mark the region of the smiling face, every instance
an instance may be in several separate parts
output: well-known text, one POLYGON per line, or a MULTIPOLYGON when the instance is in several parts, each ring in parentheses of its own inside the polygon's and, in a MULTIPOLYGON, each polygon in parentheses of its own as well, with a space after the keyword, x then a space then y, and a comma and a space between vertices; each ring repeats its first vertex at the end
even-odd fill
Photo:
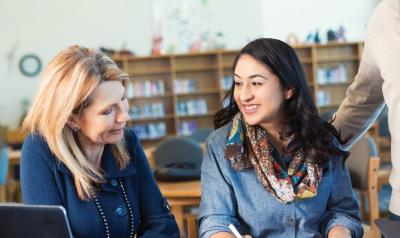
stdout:
POLYGON ((258 61, 251 56, 245 54, 240 57, 236 65, 234 75, 234 81, 235 85, 234 90, 234 98, 239 108, 243 115, 246 122, 250 125, 259 125, 266 129, 279 124, 284 118, 283 105, 284 101, 292 96, 292 90, 289 89, 283 90, 279 78, 270 71, 266 65, 258 61))
POLYGON ((125 89, 120 81, 105 81, 97 86, 90 97, 90 102, 89 106, 82 110, 76 121, 76 126, 79 128, 78 135, 80 142, 87 145, 98 145, 113 144, 122 139, 123 135, 123 130, 129 118, 128 109, 128 102, 124 95, 125 89))

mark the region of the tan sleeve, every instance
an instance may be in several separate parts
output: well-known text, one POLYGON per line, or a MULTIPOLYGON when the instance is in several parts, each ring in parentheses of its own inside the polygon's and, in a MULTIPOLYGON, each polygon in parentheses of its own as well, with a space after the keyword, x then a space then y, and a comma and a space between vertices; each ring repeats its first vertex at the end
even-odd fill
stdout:
POLYGON ((350 137, 350 139, 343 149, 349 149, 353 143, 354 143, 367 131, 385 106, 382 89, 383 80, 379 69, 373 56, 372 52, 369 48, 368 42, 366 42, 360 64, 359 70, 353 83, 349 87, 346 93, 346 97, 341 104, 338 110, 335 114, 335 119, 333 124, 336 129, 340 131, 342 138, 350 137))

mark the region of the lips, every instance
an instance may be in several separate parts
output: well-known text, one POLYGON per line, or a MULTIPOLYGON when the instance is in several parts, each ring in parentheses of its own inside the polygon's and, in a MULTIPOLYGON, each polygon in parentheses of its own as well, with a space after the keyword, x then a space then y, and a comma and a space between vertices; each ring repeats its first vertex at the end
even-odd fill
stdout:
POLYGON ((244 113, 249 114, 255 113, 259 107, 259 105, 255 104, 249 104, 247 105, 242 105, 243 111, 244 113))
POLYGON ((113 134, 119 134, 123 132, 123 128, 118 128, 120 129, 111 130, 110 132, 113 134))

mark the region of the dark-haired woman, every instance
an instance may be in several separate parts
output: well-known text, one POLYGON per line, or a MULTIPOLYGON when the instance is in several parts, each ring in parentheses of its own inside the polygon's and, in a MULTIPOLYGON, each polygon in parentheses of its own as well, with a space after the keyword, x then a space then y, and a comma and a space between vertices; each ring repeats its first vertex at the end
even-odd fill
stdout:
POLYGON ((340 148, 336 137, 337 133, 333 127, 321 119, 314 103, 300 62, 293 48, 278 40, 263 38, 251 42, 241 50, 233 65, 234 83, 226 98, 230 104, 217 113, 214 120, 217 130, 208 138, 206 154, 202 167, 202 197, 199 217, 201 237, 234 237, 228 227, 229 223, 235 225, 241 233, 257 237, 362 237, 363 232, 358 215, 358 206, 352 195, 352 189, 348 171, 342 159, 347 155, 340 148))

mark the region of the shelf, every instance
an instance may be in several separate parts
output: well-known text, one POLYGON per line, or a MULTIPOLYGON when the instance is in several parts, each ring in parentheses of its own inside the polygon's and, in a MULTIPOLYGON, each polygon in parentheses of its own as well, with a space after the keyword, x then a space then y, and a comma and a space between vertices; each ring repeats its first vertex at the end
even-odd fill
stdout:
POLYGON ((318 82, 318 86, 321 87, 328 87, 343 86, 348 86, 353 82, 342 82, 338 83, 329 83, 319 84, 318 82))
POLYGON ((223 68, 226 69, 232 69, 233 65, 233 63, 229 64, 223 64, 223 68))
POLYGON ((202 66, 193 66, 181 68, 178 68, 177 66, 176 71, 178 73, 189 72, 204 71, 208 71, 217 70, 218 68, 217 66, 213 65, 206 65, 202 66))
POLYGON ((169 60, 170 56, 169 55, 165 55, 147 56, 128 56, 130 55, 124 56, 115 55, 111 57, 111 58, 116 61, 139 61, 148 60, 153 61, 151 60, 158 59, 169 60))
POLYGON ((136 96, 129 98, 128 99, 128 100, 143 99, 153 99, 168 98, 172 97, 174 95, 171 93, 165 93, 167 94, 160 95, 144 96, 136 96))
MULTIPOLYGON (((300 62, 303 64, 309 64, 313 63, 313 60, 310 58, 299 58, 300 62)), ((232 69, 233 65, 233 63, 229 64, 224 64, 221 66, 225 69, 232 69)))
POLYGON ((315 46, 318 48, 327 48, 338 47, 342 48, 345 47, 354 46, 354 47, 358 45, 360 43, 356 42, 331 42, 324 44, 319 44, 315 46))
POLYGON ((213 116, 217 113, 214 111, 213 112, 209 112, 206 114, 189 115, 185 115, 184 116, 182 115, 176 117, 182 119, 191 118, 195 118, 208 117, 213 116))
POLYGON ((316 63, 330 63, 348 61, 358 61, 359 59, 360 58, 356 55, 352 55, 350 56, 334 56, 327 58, 317 58, 316 63))
POLYGON ((299 58, 300 62, 304 64, 309 64, 313 63, 313 62, 312 58, 299 58))
POLYGON ((186 96, 184 97, 198 95, 215 94, 219 94, 220 92, 220 90, 218 89, 205 89, 203 90, 197 90, 193 92, 181 93, 176 93, 176 96, 186 96))
MULTIPOLYGON (((226 95, 230 88, 225 90, 221 87, 224 77, 232 77, 232 68, 234 60, 240 51, 236 50, 219 50, 190 54, 174 54, 158 56, 135 57, 129 56, 117 56, 113 58, 124 71, 130 74, 130 82, 136 83, 143 81, 163 81, 165 94, 160 95, 129 97, 129 102, 136 106, 159 101, 165 105, 165 112, 169 112, 165 116, 146 118, 136 118, 128 121, 132 125, 165 123, 165 131, 168 135, 157 138, 141 138, 144 146, 150 145, 155 146, 161 141, 169 137, 178 135, 180 131, 179 124, 192 121, 198 124, 199 128, 212 125, 213 117, 220 106, 222 97, 226 95), (201 100, 206 101, 209 112, 201 115, 177 115, 179 103, 201 100), (190 80, 194 81, 194 85, 178 87, 194 90, 193 92, 175 92, 175 83, 180 80, 190 80)), ((326 45, 312 44, 301 45, 293 47, 304 69, 313 98, 317 99, 319 89, 330 94, 331 105, 317 106, 319 111, 335 111, 345 96, 345 91, 353 81, 353 76, 358 70, 360 59, 359 55, 361 43, 355 42, 338 43, 334 42, 326 45), (329 69, 341 66, 345 68, 346 72, 336 77, 350 80, 349 82, 327 83, 318 84, 318 69, 329 69)))
POLYGON ((160 117, 156 117, 140 118, 131 118, 130 121, 135 122, 139 122, 156 121, 169 120, 174 119, 174 115, 172 114, 167 114, 167 115, 160 117))
POLYGON ((128 71, 128 74, 131 76, 139 76, 148 75, 165 74, 171 74, 171 69, 169 68, 155 68, 153 69, 149 69, 145 71, 128 71))

